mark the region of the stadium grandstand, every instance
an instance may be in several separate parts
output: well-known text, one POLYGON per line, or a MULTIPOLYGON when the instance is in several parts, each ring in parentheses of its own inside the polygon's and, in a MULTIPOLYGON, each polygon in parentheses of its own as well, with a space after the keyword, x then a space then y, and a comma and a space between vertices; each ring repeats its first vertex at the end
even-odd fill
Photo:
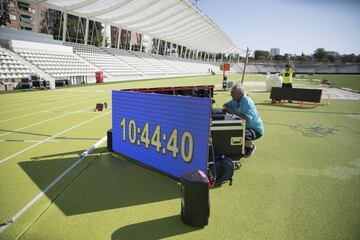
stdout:
MULTIPOLYGON (((132 1, 80 1, 33 1, 31 6, 15 0, 19 7, 35 8, 32 18, 34 25, 31 31, 17 30, 4 27, 0 28, 0 39, 2 56, 1 61, 2 71, 0 77, 0 81, 15 81, 20 78, 35 74, 44 79, 50 81, 51 88, 55 87, 55 82, 61 82, 65 81, 70 84, 95 83, 95 72, 103 71, 105 78, 105 82, 138 79, 203 75, 211 73, 219 73, 219 63, 222 59, 216 59, 216 54, 238 54, 238 61, 240 51, 223 31, 205 15, 192 4, 186 1, 148 1, 134 0, 132 1), (61 12, 60 21, 62 36, 55 40, 51 34, 37 33, 42 23, 47 20, 43 17, 45 9, 54 9, 61 12), (83 32, 83 38, 75 41, 67 37, 69 25, 67 21, 68 15, 77 16, 79 21, 85 20, 85 25, 80 30, 79 23, 75 32, 83 32), (87 43, 95 41, 89 36, 89 21, 101 23, 103 29, 101 46, 95 46, 87 43), (120 49, 121 33, 126 29, 126 42, 128 49, 120 49), (109 39, 115 39, 117 44, 108 43, 109 39)), ((241 63, 236 68, 241 71, 241 63)))

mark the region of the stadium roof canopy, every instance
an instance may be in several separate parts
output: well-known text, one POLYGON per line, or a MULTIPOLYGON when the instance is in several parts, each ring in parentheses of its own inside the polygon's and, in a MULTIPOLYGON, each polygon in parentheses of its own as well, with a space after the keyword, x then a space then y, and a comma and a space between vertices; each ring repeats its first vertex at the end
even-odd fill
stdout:
POLYGON ((107 24, 141 33, 170 42, 182 45, 191 49, 216 53, 239 53, 239 50, 231 40, 214 22, 186 0, 36 0, 43 6, 65 12, 72 15, 79 16, 107 24))

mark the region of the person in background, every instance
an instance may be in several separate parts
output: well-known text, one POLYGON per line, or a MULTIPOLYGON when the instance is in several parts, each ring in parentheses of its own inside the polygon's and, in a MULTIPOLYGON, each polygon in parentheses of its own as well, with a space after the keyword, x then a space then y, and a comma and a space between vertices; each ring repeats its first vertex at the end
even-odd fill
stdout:
POLYGON ((245 152, 244 157, 251 157, 255 151, 256 147, 253 141, 263 136, 264 130, 263 123, 256 108, 254 103, 251 98, 245 95, 245 91, 242 84, 236 84, 231 89, 231 94, 232 100, 224 104, 223 109, 226 113, 233 114, 242 119, 246 120, 245 143, 245 152))
MULTIPOLYGON (((295 68, 292 62, 290 63, 292 64, 287 64, 285 65, 285 69, 278 74, 283 78, 282 88, 292 88, 292 79, 293 75, 295 72, 295 68)), ((290 103, 293 101, 289 101, 290 103)))

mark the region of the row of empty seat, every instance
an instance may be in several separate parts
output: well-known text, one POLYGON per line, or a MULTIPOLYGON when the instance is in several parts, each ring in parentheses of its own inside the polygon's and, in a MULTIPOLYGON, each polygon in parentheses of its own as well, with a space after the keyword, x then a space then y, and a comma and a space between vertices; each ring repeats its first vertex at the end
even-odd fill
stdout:
MULTIPOLYGON (((128 79, 143 79, 156 77, 179 76, 197 75, 208 74, 211 72, 220 73, 218 63, 206 62, 169 56, 164 56, 155 54, 111 48, 100 48, 95 46, 72 43, 65 43, 62 45, 55 45, 30 42, 18 42, 16 47, 13 46, 12 50, 19 56, 31 63, 36 71, 40 70, 48 74, 56 80, 86 78, 88 82, 95 82, 95 71, 104 71, 107 81, 112 81, 128 79)), ((14 72, 13 65, 16 64, 16 73, 29 73, 28 69, 21 67, 17 61, 7 56, 0 55, 0 61, 6 65, 6 69, 1 64, 1 76, 7 75, 14 72)), ((21 77, 24 75, 15 75, 14 73, 13 77, 21 77)))
POLYGON ((95 82, 95 73, 98 71, 103 71, 105 76, 105 81, 113 81, 137 79, 157 78, 173 76, 184 76, 209 74, 210 71, 218 71, 219 67, 217 63, 202 62, 193 60, 134 51, 110 48, 104 48, 88 45, 73 43, 64 43, 60 41, 53 40, 53 36, 23 31, 0 28, 2 42, 3 46, 11 50, 6 50, 15 60, 19 60, 20 64, 4 55, 0 55, 0 78, 21 78, 30 72, 50 81, 59 80, 70 80, 75 83, 82 82, 95 82))
POLYGON ((32 74, 32 71, 26 67, 16 59, 15 59, 7 53, 4 49, 0 48, 0 81, 9 81, 20 78, 27 77, 32 74))
POLYGON ((183 74, 169 64, 168 62, 162 61, 158 58, 154 57, 153 55, 148 53, 140 52, 133 51, 132 53, 136 56, 143 59, 143 60, 147 62, 151 65, 153 66, 161 72, 167 75, 180 75, 183 74))
POLYGON ((212 70, 215 72, 220 68, 216 64, 212 64, 208 62, 201 62, 192 60, 146 53, 145 52, 131 51, 126 51, 122 49, 108 48, 100 48, 90 45, 86 45, 74 43, 65 43, 64 45, 74 47, 74 52, 97 67, 105 72, 105 76, 115 78, 132 76, 135 77, 139 76, 143 77, 150 76, 170 76, 193 75, 205 74, 212 70))
POLYGON ((91 45, 87 45, 72 43, 65 43, 65 45, 73 47, 75 53, 105 72, 105 76, 108 77, 108 76, 112 77, 141 76, 141 74, 133 68, 124 62, 100 48, 91 45))
POLYGON ((82 59, 74 53, 63 52, 47 51, 32 49, 31 50, 25 49, 15 48, 14 51, 19 55, 56 79, 63 79, 82 76, 94 77, 95 73, 97 69, 82 59))
POLYGON ((219 65, 215 63, 198 61, 190 59, 184 59, 177 57, 157 55, 156 54, 152 54, 153 57, 165 62, 169 65, 176 69, 178 71, 182 73, 193 74, 202 74, 207 73, 212 70, 213 72, 218 73, 219 73, 219 65))
POLYGON ((116 57, 122 61, 125 62, 132 67, 143 74, 143 75, 156 76, 162 76, 165 74, 162 72, 157 68, 153 65, 144 60, 140 57, 137 56, 133 54, 129 51, 121 50, 123 49, 108 48, 104 48, 104 50, 116 57))
POLYGON ((4 55, 0 55, 0 78, 19 78, 24 76, 30 72, 53 83, 58 79, 57 83, 66 82, 77 83, 90 82, 95 82, 96 71, 104 71, 105 82, 113 81, 183 76, 211 74, 210 72, 219 72, 219 64, 214 62, 198 61, 135 51, 130 51, 112 48, 105 48, 88 45, 73 43, 65 43, 61 41, 54 40, 52 35, 31 32, 4 28, 0 28, 0 37, 2 46, 7 48, 5 51, 18 61, 11 59, 4 55))

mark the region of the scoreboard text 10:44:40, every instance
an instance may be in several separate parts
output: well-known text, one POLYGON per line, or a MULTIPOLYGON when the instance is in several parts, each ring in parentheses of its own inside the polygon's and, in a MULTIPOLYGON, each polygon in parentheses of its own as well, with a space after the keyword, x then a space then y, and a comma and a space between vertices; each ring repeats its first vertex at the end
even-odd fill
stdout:
POLYGON ((122 141, 128 141, 132 144, 145 147, 145 149, 149 149, 151 146, 155 147, 156 151, 165 155, 170 151, 173 158, 177 158, 180 152, 182 158, 185 163, 191 163, 194 151, 194 140, 191 132, 187 131, 183 131, 180 139, 178 139, 179 133, 178 129, 174 128, 170 134, 161 131, 161 126, 157 124, 154 130, 150 135, 150 125, 147 121, 142 128, 138 127, 135 120, 131 118, 128 122, 124 116, 120 124, 122 131, 122 141), (169 138, 166 136, 170 136, 169 138))

